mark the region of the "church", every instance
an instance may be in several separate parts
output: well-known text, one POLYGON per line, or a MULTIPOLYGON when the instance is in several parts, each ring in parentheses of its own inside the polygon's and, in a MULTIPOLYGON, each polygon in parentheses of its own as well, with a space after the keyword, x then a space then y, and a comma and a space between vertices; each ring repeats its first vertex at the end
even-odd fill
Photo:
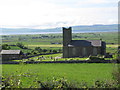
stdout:
POLYGON ((63 26, 63 58, 67 58, 80 57, 87 57, 91 55, 91 56, 104 55, 105 55, 106 51, 106 43, 104 41, 100 40, 72 40, 72 29, 71 27, 67 28, 64 28, 63 26))

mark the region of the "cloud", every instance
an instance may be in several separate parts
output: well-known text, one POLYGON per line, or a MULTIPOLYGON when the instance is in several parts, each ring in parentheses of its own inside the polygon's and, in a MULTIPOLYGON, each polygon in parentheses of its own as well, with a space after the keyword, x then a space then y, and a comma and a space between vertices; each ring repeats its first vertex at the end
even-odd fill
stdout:
POLYGON ((89 7, 93 7, 95 8, 100 7, 98 8, 105 7, 117 7, 118 5, 118 0, 83 0, 85 1, 80 1, 76 3, 77 5, 77 7, 88 8, 89 7))
POLYGON ((79 1, 79 3, 88 4, 105 4, 110 3, 108 4, 113 3, 117 3, 119 1, 117 0, 112 1, 114 0, 85 0, 83 1, 79 1))
POLYGON ((117 24, 117 7, 112 7, 115 5, 113 5, 117 0, 111 5, 111 3, 114 1, 110 0, 108 3, 108 0, 87 0, 83 1, 83 0, 80 2, 80 0, 1 0, 0 3, 0 9, 1 13, 0 20, 0 25, 2 25, 2 27, 16 27, 21 28, 19 27, 36 28, 43 28, 58 27, 75 25, 100 24, 111 24, 116 22, 117 24), (94 5, 98 4, 108 4, 110 3, 109 7, 98 7, 94 5), (81 7, 84 6, 85 8, 81 7), (94 7, 92 6, 93 4, 94 6, 94 7), (88 5, 90 6, 85 6, 88 5))

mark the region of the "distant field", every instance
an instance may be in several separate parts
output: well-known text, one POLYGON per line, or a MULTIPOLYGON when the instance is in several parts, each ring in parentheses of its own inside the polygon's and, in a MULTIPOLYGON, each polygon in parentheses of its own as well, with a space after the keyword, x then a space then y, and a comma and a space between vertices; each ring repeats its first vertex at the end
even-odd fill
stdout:
MULTIPOLYGON (((32 34, 34 35, 2 35, 2 44, 7 44, 11 46, 9 47, 13 50, 22 50, 24 54, 25 53, 29 53, 33 52, 33 51, 36 47, 40 47, 41 49, 54 50, 59 50, 59 48, 62 52, 62 42, 63 38, 62 34, 34 34, 36 35, 32 34), (26 47, 28 47, 28 49, 22 49, 16 46, 12 46, 12 45, 16 45, 17 43, 21 43, 26 47)), ((74 41, 75 40, 99 40, 101 39, 107 43, 106 50, 107 54, 108 52, 111 53, 115 53, 117 51, 118 43, 118 33, 116 32, 100 32, 98 33, 73 33, 72 37, 74 41)))
MULTIPOLYGON (((29 48, 41 47, 42 48, 62 48, 62 45, 58 44, 60 45, 54 45, 48 44, 50 45, 28 45, 29 48)), ((113 45, 111 44, 107 44, 106 47, 106 51, 109 52, 113 53, 117 51, 118 45, 117 44, 113 45)))
MULTIPOLYGON (((26 45, 45 45, 50 44, 56 42, 62 43, 62 34, 39 34, 35 35, 2 35, 2 43, 14 44, 15 43, 20 42, 26 45)), ((118 33, 116 32, 101 32, 97 33, 73 33, 72 38, 73 36, 73 40, 93 40, 97 39, 97 40, 101 39, 107 43, 113 43, 118 44, 118 33)))
MULTIPOLYGON (((40 47, 44 49, 63 49, 61 48, 62 46, 62 34, 37 34, 35 35, 2 35, 2 43, 5 44, 14 45, 19 42, 20 43, 24 44, 25 46, 31 48, 29 49, 34 49, 36 47, 40 47), (61 43, 59 44, 51 44, 53 43, 61 43)), ((73 40, 99 40, 101 39, 107 43, 107 52, 111 52, 112 53, 116 52, 117 47, 118 43, 118 33, 116 32, 101 32, 97 33, 73 33, 72 38, 73 36, 73 40)), ((12 47, 10 48, 13 49, 18 49, 20 48, 12 47)), ((22 50, 26 52, 28 51, 22 50)))
POLYGON ((23 64, 19 65, 14 65, 10 64, 12 65, 5 64, 7 65, 2 65, 2 72, 3 70, 2 74, 5 78, 6 77, 10 75, 19 75, 24 74, 20 77, 23 85, 23 88, 26 87, 30 86, 36 78, 36 80, 38 80, 45 81, 49 79, 49 80, 53 78, 54 77, 59 78, 64 77, 69 81, 79 82, 79 83, 83 81, 88 83, 89 84, 94 84, 92 83, 96 80, 104 80, 102 81, 108 80, 112 80, 112 76, 113 66, 115 65, 111 64, 31 64, 21 65, 23 64), (28 75, 28 76, 25 75, 29 74, 28 75), (29 75, 30 73, 30 77, 29 75))
POLYGON ((107 47, 117 48, 118 47, 117 43, 116 45, 107 45, 107 47))
MULTIPOLYGON (((62 45, 28 45, 28 47, 62 47, 62 45)), ((108 43, 107 47, 111 47, 116 48, 119 46, 117 44, 115 45, 110 44, 110 46, 108 43)))
POLYGON ((62 47, 62 45, 28 45, 28 47, 32 48, 33 47, 62 47))
POLYGON ((112 44, 108 45, 110 44, 106 45, 106 52, 113 53, 115 53, 118 49, 118 45, 117 44, 115 45, 110 45, 112 44))

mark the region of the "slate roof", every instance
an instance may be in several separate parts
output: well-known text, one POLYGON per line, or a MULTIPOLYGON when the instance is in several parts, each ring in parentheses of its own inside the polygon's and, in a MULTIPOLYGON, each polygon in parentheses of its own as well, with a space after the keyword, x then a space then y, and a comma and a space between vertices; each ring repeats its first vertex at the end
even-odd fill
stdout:
POLYGON ((68 45, 68 47, 81 46, 87 46, 85 47, 89 46, 93 46, 100 47, 102 44, 101 40, 72 40, 68 45))
POLYGON ((19 50, 2 50, 0 53, 1 54, 20 54, 21 51, 19 50))

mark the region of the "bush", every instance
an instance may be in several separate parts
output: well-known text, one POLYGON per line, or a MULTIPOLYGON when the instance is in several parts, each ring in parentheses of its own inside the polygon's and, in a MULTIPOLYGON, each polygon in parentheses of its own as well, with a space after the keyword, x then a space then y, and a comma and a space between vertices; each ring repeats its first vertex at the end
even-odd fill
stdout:
POLYGON ((92 60, 104 60, 104 58, 103 57, 95 56, 90 56, 89 59, 92 60))
POLYGON ((23 49, 29 49, 22 44, 22 43, 18 43, 15 45, 23 49))
POLYGON ((45 89, 56 89, 69 88, 77 88, 76 85, 71 83, 67 81, 68 80, 63 77, 64 78, 54 78, 53 76, 53 80, 45 82, 37 81, 38 85, 39 83, 40 88, 45 89))
POLYGON ((57 53, 57 50, 53 50, 53 53, 57 53))
MULTIPOLYGON (((49 89, 68 89, 66 88, 70 89, 69 88, 73 89, 78 88, 87 88, 85 89, 92 88, 117 88, 116 82, 115 84, 114 81, 106 81, 96 80, 93 85, 88 85, 88 83, 83 81, 78 83, 78 82, 71 81, 70 83, 67 79, 63 78, 65 77, 59 78, 54 78, 54 76, 52 80, 42 81, 38 80, 36 76, 36 78, 33 82, 32 80, 33 83, 32 84, 27 86, 29 88, 34 88, 49 89)), ((25 78, 26 77, 30 77, 33 75, 30 73, 21 73, 17 75, 14 75, 14 74, 7 77, 3 77, 2 75, 2 84, 1 88, 3 89, 8 88, 24 88, 22 87, 24 83, 21 78, 21 76, 25 78)))
POLYGON ((35 51, 42 52, 42 49, 39 47, 35 47, 35 51))
POLYGON ((114 79, 116 82, 118 86, 119 89, 120 87, 120 65, 118 63, 118 68, 114 70, 112 74, 114 79))
POLYGON ((12 75, 8 77, 3 77, 2 75, 2 88, 1 86, 2 89, 7 88, 23 88, 21 86, 22 84, 19 76, 12 75))
POLYGON ((2 49, 5 50, 9 50, 10 48, 11 47, 7 44, 2 44, 2 49))

